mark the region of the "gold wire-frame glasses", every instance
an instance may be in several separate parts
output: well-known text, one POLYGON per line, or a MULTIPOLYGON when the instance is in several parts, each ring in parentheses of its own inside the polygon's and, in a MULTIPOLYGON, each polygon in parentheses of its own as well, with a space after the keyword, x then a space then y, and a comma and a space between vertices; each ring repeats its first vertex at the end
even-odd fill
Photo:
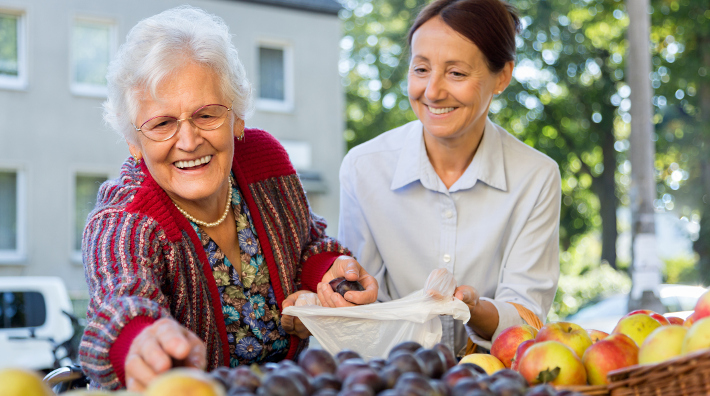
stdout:
POLYGON ((215 130, 224 124, 227 114, 233 109, 220 104, 209 104, 199 108, 189 117, 182 119, 170 116, 157 116, 145 121, 139 128, 133 124, 134 128, 149 139, 158 142, 162 142, 170 139, 176 135, 182 121, 189 121, 191 125, 199 129, 207 131, 215 130))

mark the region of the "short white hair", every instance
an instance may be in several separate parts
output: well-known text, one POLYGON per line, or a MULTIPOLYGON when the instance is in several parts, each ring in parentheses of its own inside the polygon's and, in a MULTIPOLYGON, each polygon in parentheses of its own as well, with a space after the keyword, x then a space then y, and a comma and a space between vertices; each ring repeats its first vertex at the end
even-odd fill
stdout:
POLYGON ((133 123, 138 111, 139 94, 148 90, 154 98, 159 85, 165 78, 188 62, 192 62, 209 67, 216 73, 220 81, 220 93, 233 100, 233 112, 244 121, 252 113, 251 86, 247 79, 244 67, 239 59, 237 50, 232 43, 228 27, 222 18, 209 14, 203 10, 192 6, 179 6, 143 20, 131 29, 108 68, 107 77, 108 96, 103 106, 104 112, 104 120, 130 143, 135 143, 136 133, 133 123))

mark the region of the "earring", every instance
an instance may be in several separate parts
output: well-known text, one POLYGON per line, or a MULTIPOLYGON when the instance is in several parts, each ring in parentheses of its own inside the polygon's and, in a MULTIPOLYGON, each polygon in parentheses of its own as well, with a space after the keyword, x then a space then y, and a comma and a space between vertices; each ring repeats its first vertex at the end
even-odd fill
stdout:
POLYGON ((139 166, 141 163, 141 158, 137 157, 139 156, 134 154, 133 157, 135 161, 137 166, 139 166))
POLYGON ((245 135, 245 131, 243 131, 242 134, 241 134, 235 139, 239 142, 242 142, 244 139, 245 135))

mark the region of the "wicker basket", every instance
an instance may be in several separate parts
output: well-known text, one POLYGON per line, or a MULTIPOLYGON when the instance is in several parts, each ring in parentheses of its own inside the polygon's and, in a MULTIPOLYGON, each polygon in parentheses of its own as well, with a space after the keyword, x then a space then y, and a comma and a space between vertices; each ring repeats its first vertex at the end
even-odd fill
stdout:
POLYGON ((584 395, 591 396, 608 396, 610 395, 608 387, 605 385, 579 385, 575 386, 560 386, 555 389, 560 390, 568 390, 580 393, 584 395))
POLYGON ((610 381, 608 388, 611 396, 646 396, 677 395, 681 396, 702 395, 710 395, 710 348, 657 364, 649 365, 637 365, 613 371, 608 374, 610 381))

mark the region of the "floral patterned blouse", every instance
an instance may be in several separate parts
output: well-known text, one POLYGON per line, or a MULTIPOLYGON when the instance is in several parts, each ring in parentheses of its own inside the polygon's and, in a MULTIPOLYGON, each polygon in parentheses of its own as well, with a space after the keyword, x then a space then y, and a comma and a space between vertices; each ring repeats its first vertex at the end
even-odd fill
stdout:
POLYGON ((241 253, 241 278, 228 259, 213 240, 195 224, 191 222, 205 249, 220 295, 222 310, 226 326, 230 353, 230 366, 235 367, 243 364, 260 363, 285 360, 289 347, 289 337, 283 329, 280 322, 280 313, 270 280, 268 267, 263 255, 249 209, 235 181, 232 185, 232 208, 237 223, 238 241, 241 253))

